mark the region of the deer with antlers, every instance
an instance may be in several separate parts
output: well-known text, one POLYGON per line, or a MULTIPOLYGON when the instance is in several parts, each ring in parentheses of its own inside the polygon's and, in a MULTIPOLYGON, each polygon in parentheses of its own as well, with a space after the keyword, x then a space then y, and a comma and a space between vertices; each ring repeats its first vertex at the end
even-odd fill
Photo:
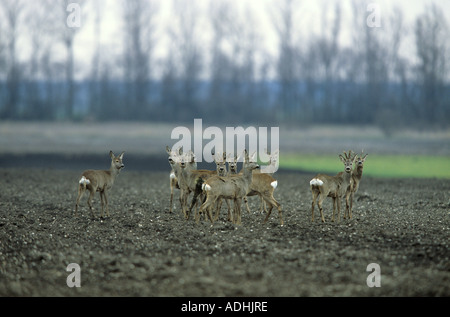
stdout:
POLYGON ((200 213, 206 212, 212 224, 213 220, 211 213, 211 209, 220 198, 229 199, 233 199, 234 203, 233 219, 233 223, 237 224, 241 224, 241 208, 242 198, 246 196, 250 190, 250 186, 252 182, 253 174, 253 170, 259 168, 259 166, 254 160, 256 152, 250 158, 246 149, 245 152, 245 159, 242 174, 237 174, 226 176, 215 176, 208 179, 203 183, 203 188, 206 193, 206 199, 200 209, 200 213))
POLYGON ((362 177, 364 164, 366 158, 367 158, 368 154, 364 155, 363 150, 360 155, 357 156, 354 170, 352 172, 352 186, 351 186, 347 189, 346 198, 346 211, 344 214, 344 219, 345 219, 347 215, 350 220, 352 217, 352 208, 354 196, 354 194, 358 191, 360 182, 362 177))
MULTIPOLYGON (((260 205, 261 212, 265 211, 268 204, 269 208, 264 223, 267 222, 273 208, 276 207, 279 213, 280 223, 282 226, 284 223, 282 217, 282 211, 281 206, 276 200, 273 195, 275 189, 277 188, 278 182, 271 174, 267 173, 262 173, 258 170, 254 170, 253 175, 252 181, 249 192, 243 199, 246 206, 247 212, 250 214, 247 197, 257 195, 260 197, 261 204, 260 205)), ((234 159, 229 161, 229 168, 232 174, 237 174, 237 161, 240 159, 235 156, 234 159)), ((274 154, 270 155, 270 159, 269 164, 275 166, 276 162, 278 158, 278 150, 274 154)))
POLYGON ((310 181, 310 185, 312 193, 312 198, 313 198, 311 211, 312 213, 312 221, 314 221, 314 208, 316 201, 320 211, 322 222, 325 222, 322 205, 325 198, 330 196, 333 200, 333 211, 332 222, 335 218, 336 204, 337 206, 337 213, 338 221, 340 218, 341 198, 347 193, 348 187, 352 187, 353 182, 352 175, 352 168, 356 159, 356 155, 352 157, 352 151, 349 151, 348 155, 344 150, 344 156, 340 153, 339 156, 340 160, 344 163, 344 172, 341 172, 334 176, 331 176, 323 174, 318 174, 310 181))

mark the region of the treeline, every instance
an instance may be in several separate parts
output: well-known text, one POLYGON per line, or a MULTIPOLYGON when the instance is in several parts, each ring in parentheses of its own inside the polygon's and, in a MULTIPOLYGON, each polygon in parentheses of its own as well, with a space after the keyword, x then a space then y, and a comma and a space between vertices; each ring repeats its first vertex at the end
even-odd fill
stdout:
MULTIPOLYGON (((90 18, 93 22, 94 54, 91 61, 83 61, 88 67, 88 74, 81 80, 74 79, 81 62, 76 60, 74 48, 80 29, 67 27, 68 5, 74 1, 43 0, 38 3, 24 0, 1 0, 0 8, 0 119, 16 120, 138 120, 191 122, 195 116, 217 122, 248 122, 257 121, 379 124, 388 129, 401 125, 448 126, 450 119, 449 65, 450 61, 449 28, 442 9, 437 5, 427 6, 411 25, 406 24, 401 9, 384 10, 379 24, 376 10, 371 11, 358 0, 349 4, 350 14, 345 17, 352 25, 345 25, 343 5, 338 1, 322 8, 321 30, 308 32, 299 17, 305 17, 300 0, 275 1, 267 10, 271 28, 276 36, 277 54, 272 54, 263 44, 264 37, 251 10, 238 10, 232 1, 211 1, 206 8, 201 8, 193 1, 174 0, 171 7, 173 18, 165 28, 158 27, 161 2, 149 0, 118 0, 123 26, 119 35, 122 49, 113 51, 100 42, 103 0, 89 1, 90 18), (155 57, 157 48, 163 42, 168 53, 163 57, 155 57), (28 59, 20 59, 23 42, 31 50, 28 59), (414 41, 410 51, 400 50, 408 39, 414 41), (349 43, 342 43, 343 32, 351 34, 349 43), (210 36, 205 38, 205 22, 210 36), (65 52, 62 56, 55 54, 57 50, 65 52)), ((83 8, 87 8, 88 1, 75 1, 83 8)))

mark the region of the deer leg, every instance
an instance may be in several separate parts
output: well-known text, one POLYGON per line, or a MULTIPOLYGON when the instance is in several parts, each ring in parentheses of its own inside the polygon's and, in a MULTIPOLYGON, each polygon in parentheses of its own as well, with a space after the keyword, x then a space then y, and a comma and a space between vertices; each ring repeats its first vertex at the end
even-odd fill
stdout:
POLYGON ((264 222, 265 223, 267 222, 271 214, 271 212, 273 208, 274 205, 273 204, 268 198, 264 197, 264 199, 269 205, 269 209, 266 215, 264 222))
POLYGON ((260 213, 262 213, 266 211, 267 213, 266 207, 263 196, 261 195, 259 195, 260 199, 260 213))
MULTIPOLYGON (((211 222, 212 225, 214 221, 212 216, 211 209, 212 208, 208 208, 206 212, 207 212, 207 215, 211 222)), ((213 205, 217 206, 219 204, 219 200, 217 199, 216 199, 214 204, 213 205)), ((206 220, 206 214, 205 216, 205 222, 206 220)))
POLYGON ((312 222, 314 222, 314 207, 316 203, 316 200, 318 196, 313 190, 312 194, 312 198, 313 198, 311 210, 312 214, 312 222))
POLYGON ((346 219, 347 214, 350 219, 350 201, 351 197, 350 192, 348 195, 347 193, 345 198, 346 202, 346 210, 345 210, 343 218, 346 219))
POLYGON ((103 218, 104 212, 104 191, 101 191, 99 192, 101 204, 101 213, 100 217, 103 218))
POLYGON ((215 213, 214 220, 217 221, 219 217, 220 212, 222 204, 222 200, 220 198, 216 203, 215 213))
POLYGON ((263 196, 264 198, 265 203, 269 205, 269 209, 266 216, 264 223, 266 223, 270 215, 273 208, 274 207, 276 207, 278 211, 280 220, 280 224, 283 225, 284 223, 282 217, 282 211, 281 206, 274 198, 272 193, 268 194, 263 196))
POLYGON ((78 196, 76 201, 75 212, 75 216, 77 216, 77 213, 80 199, 81 199, 85 192, 86 188, 85 186, 80 184, 78 190, 78 196))
POLYGON ((183 214, 186 220, 189 216, 187 206, 188 199, 190 192, 190 191, 185 189, 185 190, 182 191, 182 196, 181 201, 183 214))
POLYGON ((238 213, 237 208, 238 208, 237 203, 237 201, 235 197, 233 200, 234 205, 233 206, 234 211, 233 209, 233 224, 237 224, 238 217, 238 213))
POLYGON ((277 206, 278 213, 280 220, 280 225, 283 226, 284 224, 283 218, 282 215, 282 210, 281 206, 273 197, 272 195, 273 202, 274 201, 276 204, 276 208, 277 206))
POLYGON ((93 218, 96 218, 95 214, 92 207, 92 202, 95 192, 94 190, 90 190, 90 194, 87 202, 90 209, 92 213, 93 218))
POLYGON ((105 205, 106 215, 107 216, 109 217, 110 216, 109 211, 107 196, 107 194, 106 190, 104 191, 103 192, 103 196, 105 205))
POLYGON ((350 206, 349 215, 349 219, 353 218, 352 217, 352 207, 353 203, 354 193, 352 192, 350 196, 350 206))
POLYGON ((226 201, 226 202, 228 210, 228 214, 227 221, 232 221, 232 215, 230 202, 227 198, 226 201))
POLYGON ((210 207, 213 200, 210 195, 207 195, 206 200, 201 206, 199 210, 199 213, 198 218, 196 215, 196 221, 198 224, 201 216, 201 213, 206 212, 210 207))
POLYGON ((174 188, 173 183, 171 178, 170 183, 170 191, 171 189, 170 201, 169 212, 172 213, 173 207, 173 200, 174 188))
POLYGON ((191 212, 195 205, 196 210, 196 214, 198 214, 198 199, 199 193, 195 191, 194 192, 193 197, 191 203, 189 210, 188 210, 186 215, 186 219, 189 219, 191 212))
POLYGON ((333 222, 335 221, 335 217, 336 201, 336 197, 332 197, 333 201, 333 212, 331 221, 333 222))
POLYGON ((340 218, 341 202, 341 197, 338 197, 336 198, 337 202, 337 222, 340 222, 340 218))
POLYGON ((265 218, 264 222, 265 224, 268 220, 270 216, 271 212, 273 208, 276 204, 275 203, 276 201, 269 196, 270 197, 266 197, 269 195, 261 195, 261 196, 268 205, 269 203, 269 209, 265 218))
POLYGON ((247 196, 246 195, 243 199, 245 203, 248 214, 250 214, 251 213, 249 208, 247 196))
POLYGON ((235 201, 237 215, 237 219, 236 224, 240 225, 241 223, 241 203, 242 203, 241 199, 236 198, 234 199, 235 201))
MULTIPOLYGON (((199 224, 200 217, 206 202, 207 202, 207 197, 209 196, 201 194, 201 204, 199 208, 196 208, 195 219, 197 224, 198 222, 199 224)), ((208 203, 209 205, 209 202, 208 203)))
POLYGON ((323 209, 322 207, 323 201, 325 197, 322 192, 321 194, 320 192, 319 196, 318 205, 320 211, 322 222, 326 222, 325 221, 323 213, 323 209))

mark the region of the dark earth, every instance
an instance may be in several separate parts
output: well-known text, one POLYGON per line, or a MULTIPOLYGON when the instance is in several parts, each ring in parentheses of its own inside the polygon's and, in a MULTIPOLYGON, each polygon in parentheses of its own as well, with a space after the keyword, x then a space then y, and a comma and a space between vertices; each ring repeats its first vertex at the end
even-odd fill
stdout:
MULTIPOLYGON (((194 219, 184 220, 177 199, 173 213, 169 213, 169 166, 166 159, 158 158, 159 164, 153 171, 133 169, 125 154, 125 166, 109 194, 110 218, 99 218, 100 200, 97 193, 94 200, 97 218, 93 219, 86 203, 87 195, 83 198, 80 214, 75 218, 74 211, 79 177, 83 169, 93 168, 86 159, 71 169, 26 167, 0 169, 0 296, 214 296, 288 297, 311 296, 450 296, 450 180, 434 179, 383 179, 363 177, 355 202, 352 220, 342 218, 336 223, 331 222, 332 207, 331 199, 327 199, 324 208, 326 222, 322 224, 316 207, 316 222, 311 222, 311 195, 309 187, 310 174, 279 171, 274 175, 279 183, 274 195, 282 206, 285 226, 280 226, 277 210, 273 212, 268 222, 263 225, 264 215, 259 212, 259 198, 249 197, 252 214, 242 213, 242 225, 237 226, 226 221, 226 203, 222 208, 219 220, 213 224, 203 219, 197 224, 194 219), (68 287, 66 280, 72 270, 66 270, 71 262, 80 266, 80 287, 68 287), (369 287, 367 280, 373 269, 366 269, 372 262, 380 266, 380 287, 369 287)), ((100 165, 106 168, 110 165, 107 156, 100 165)))

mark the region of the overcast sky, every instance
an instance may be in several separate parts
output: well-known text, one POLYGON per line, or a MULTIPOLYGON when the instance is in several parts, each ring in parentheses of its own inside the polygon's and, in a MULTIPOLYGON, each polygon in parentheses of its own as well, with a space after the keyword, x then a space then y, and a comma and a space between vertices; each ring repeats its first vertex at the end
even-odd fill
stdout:
MULTIPOLYGON (((307 40, 321 32, 321 22, 324 16, 331 20, 334 16, 334 7, 335 1, 339 1, 342 8, 342 22, 340 38, 341 45, 347 45, 351 44, 352 20, 352 1, 348 0, 297 0, 299 8, 295 21, 298 33, 298 37, 307 40)), ((276 35, 274 31, 272 13, 279 4, 280 0, 229 0, 230 4, 241 14, 245 13, 244 8, 250 8, 259 32, 262 38, 262 45, 272 56, 276 56, 278 47, 276 35)), ((425 11, 426 6, 431 5, 433 1, 427 0, 386 0, 366 1, 360 0, 364 9, 364 3, 374 3, 379 7, 381 28, 388 27, 388 17, 395 6, 399 7, 404 13, 404 25, 408 27, 407 36, 402 45, 402 52, 406 55, 415 53, 413 33, 414 21, 417 16, 425 11)), ((101 29, 101 38, 102 50, 107 53, 120 55, 122 49, 123 37, 121 30, 123 26, 123 20, 121 14, 121 1, 115 0, 99 0, 102 24, 101 29)), ((82 27, 75 41, 75 54, 78 67, 77 77, 84 77, 83 70, 89 67, 95 47, 94 35, 94 27, 95 13, 93 1, 87 1, 82 12, 82 27)), ((171 8, 172 1, 165 0, 159 2, 158 20, 156 34, 158 41, 154 54, 155 58, 164 58, 168 49, 168 41, 165 35, 167 28, 174 19, 171 8)), ((195 3, 200 9, 199 22, 202 27, 202 38, 198 40, 207 42, 211 35, 207 20, 210 0, 189 0, 189 3, 195 3)), ((448 21, 450 21, 450 0, 434 1, 444 11, 448 21)), ((369 12, 362 10, 361 14, 366 16, 369 12)))

